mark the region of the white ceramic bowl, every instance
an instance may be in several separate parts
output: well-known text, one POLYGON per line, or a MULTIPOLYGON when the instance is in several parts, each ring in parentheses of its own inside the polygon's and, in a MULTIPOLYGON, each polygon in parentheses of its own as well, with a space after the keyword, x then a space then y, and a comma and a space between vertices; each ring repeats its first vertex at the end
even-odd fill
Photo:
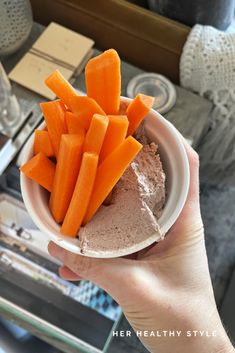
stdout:
MULTIPOLYGON (((188 160, 181 136, 174 126, 154 110, 151 110, 144 122, 146 133, 150 140, 157 143, 159 147, 159 152, 166 175, 167 185, 167 194, 165 206, 161 216, 158 221, 163 235, 167 232, 176 221, 185 203, 188 192, 190 175, 189 174, 189 165, 188 160)), ((74 253, 81 254, 79 244, 79 240, 61 235, 59 231, 59 226, 54 220, 50 212, 48 205, 48 192, 33 181, 21 173, 21 190, 25 205, 31 217, 40 230, 48 234, 49 238, 62 247, 74 253)), ((86 256, 105 258, 117 257, 127 255, 140 250, 152 244, 157 240, 155 233, 152 236, 142 241, 129 248, 125 248, 113 251, 112 250, 97 254, 95 250, 90 250, 86 252, 86 256)), ((33 155, 33 144, 34 136, 31 136, 23 150, 21 158, 22 164, 28 161, 33 155)), ((122 105, 128 105, 131 99, 122 97, 122 105)), ((42 130, 45 126, 44 123, 41 126, 42 130)))

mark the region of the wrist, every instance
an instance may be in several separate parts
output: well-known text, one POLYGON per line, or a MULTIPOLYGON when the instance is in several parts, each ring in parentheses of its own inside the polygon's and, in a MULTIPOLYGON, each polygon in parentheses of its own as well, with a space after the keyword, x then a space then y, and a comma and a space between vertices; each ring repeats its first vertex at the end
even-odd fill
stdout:
POLYGON ((143 342, 150 351, 150 352, 155 353, 159 352, 159 347, 162 353, 168 353, 172 351, 172 347, 175 347, 175 353, 225 353, 234 353, 235 351, 222 324, 215 304, 210 299, 209 304, 204 297, 204 301, 196 301, 193 306, 191 305, 187 306, 187 304, 181 305, 179 311, 178 310, 167 313, 167 310, 163 310, 162 315, 156 314, 157 320, 151 329, 162 327, 164 327, 170 331, 176 331, 171 329, 175 326, 180 334, 172 338, 171 336, 157 338, 156 340, 146 339, 142 339, 143 342), (171 321, 171 328, 167 327, 167 323, 171 321), (160 324, 160 317, 164 318, 162 324, 160 324), (170 314, 170 319, 167 315, 170 314))
MULTIPOLYGON (((191 327, 195 327, 196 324, 198 334, 185 342, 184 350, 181 352, 184 353, 190 351, 190 353, 205 353, 209 352, 214 353, 234 353, 235 351, 233 346, 223 326, 217 310, 216 308, 213 315, 207 315, 205 310, 205 316, 204 321, 198 321, 198 325, 193 319, 194 323, 195 324, 191 327)), ((195 329, 191 331, 193 333, 195 329)))

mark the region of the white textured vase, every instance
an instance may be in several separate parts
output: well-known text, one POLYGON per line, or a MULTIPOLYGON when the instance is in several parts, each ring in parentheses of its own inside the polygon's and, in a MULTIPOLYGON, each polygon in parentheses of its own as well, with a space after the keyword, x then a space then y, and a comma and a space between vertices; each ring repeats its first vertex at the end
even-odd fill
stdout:
POLYGON ((0 0, 0 56, 5 56, 13 53, 18 50, 28 37, 32 27, 33 21, 31 5, 29 0, 0 0))

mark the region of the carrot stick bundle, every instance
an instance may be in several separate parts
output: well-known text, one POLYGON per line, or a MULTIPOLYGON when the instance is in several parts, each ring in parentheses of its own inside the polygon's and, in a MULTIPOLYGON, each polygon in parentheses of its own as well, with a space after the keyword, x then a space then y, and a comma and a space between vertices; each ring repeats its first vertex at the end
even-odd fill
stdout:
POLYGON ((127 108, 126 112, 129 122, 129 126, 127 135, 132 135, 138 127, 144 118, 148 113, 152 107, 154 102, 154 97, 149 96, 142 94, 138 94, 132 101, 127 108))
POLYGON ((121 84, 120 63, 120 59, 117 53, 114 49, 110 49, 95 57, 89 60, 85 68, 85 75, 87 94, 90 97, 96 100, 96 101, 107 114, 118 114, 120 103, 121 84))
POLYGON ((65 216, 71 199, 78 175, 80 167, 82 154, 82 148, 85 136, 83 132, 79 133, 81 134, 62 135, 61 140, 53 185, 50 200, 50 208, 53 216, 57 223, 61 223, 65 216))
POLYGON ((24 173, 25 175, 39 184, 50 192, 51 192, 55 173, 55 164, 51 161, 42 153, 39 153, 35 156, 22 166, 21 165, 20 171, 24 173))
POLYGON ((115 49, 110 49, 100 55, 89 60, 85 68, 85 77, 87 92, 87 96, 81 96, 57 69, 45 80, 46 84, 59 99, 40 104, 47 127, 43 130, 35 130, 34 150, 35 156, 20 168, 21 172, 39 184, 50 192, 49 207, 54 220, 61 225, 60 233, 72 237, 76 237, 81 226, 90 221, 104 201, 108 202, 108 200, 114 187, 142 147, 141 143, 131 136, 152 107, 155 98, 141 94, 138 94, 128 107, 120 107, 121 80, 120 65, 120 59, 115 49), (55 164, 47 157, 55 157, 55 164))
POLYGON ((103 110, 95 100, 86 96, 80 96, 76 97, 71 97, 70 102, 71 111, 76 115, 79 122, 86 130, 88 130, 93 116, 95 114, 105 115, 105 113, 103 110))
POLYGON ((34 146, 34 153, 35 155, 41 152, 48 157, 53 157, 55 156, 51 142, 48 131, 36 129, 35 131, 34 146))
POLYGON ((142 146, 138 141, 131 136, 129 136, 100 164, 97 170, 97 175, 95 180, 94 187, 89 204, 83 223, 86 224, 90 220, 121 177, 126 169, 137 154, 141 150, 142 146))
POLYGON ((105 136, 108 127, 109 121, 108 117, 106 116, 100 115, 95 113, 91 121, 90 127, 86 135, 84 145, 84 149, 83 147, 84 152, 90 152, 99 155, 105 136))
POLYGON ((82 223, 91 196, 96 175, 97 168, 98 162, 98 156, 95 154, 85 152, 83 155, 81 166, 79 174, 74 191, 70 204, 62 225, 61 229, 61 233, 72 237, 76 237, 82 223))
POLYGON ((77 96, 78 94, 77 92, 72 86, 63 76, 60 72, 59 70, 55 70, 52 74, 49 75, 45 81, 46 84, 49 89, 67 105, 70 110, 69 101, 72 96, 77 96))
POLYGON ((48 131, 53 148, 56 158, 58 155, 61 136, 61 135, 67 133, 67 128, 65 120, 65 111, 60 101, 56 100, 57 101, 46 102, 40 103, 40 106, 45 119, 48 131))
POLYGON ((129 123, 126 115, 109 115, 108 118, 109 118, 109 122, 107 130, 102 147, 100 154, 99 160, 99 164, 100 163, 117 147, 123 142, 126 137, 127 132, 129 123))

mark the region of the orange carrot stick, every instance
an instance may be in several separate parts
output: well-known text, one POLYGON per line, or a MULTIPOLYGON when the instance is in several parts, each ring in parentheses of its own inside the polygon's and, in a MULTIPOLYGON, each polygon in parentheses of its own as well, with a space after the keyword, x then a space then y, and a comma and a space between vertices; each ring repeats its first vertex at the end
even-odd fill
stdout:
POLYGON ((78 118, 75 114, 70 112, 66 112, 65 115, 65 119, 69 134, 76 134, 81 132, 82 130, 85 135, 85 130, 83 126, 81 124, 78 118))
POLYGON ((45 83, 50 90, 58 97, 70 108, 69 105, 69 101, 72 95, 73 96, 77 96, 78 94, 77 92, 72 86, 63 76, 60 72, 59 70, 55 70, 51 75, 49 75, 45 81, 45 83))
POLYGON ((46 156, 51 157, 55 156, 51 142, 48 132, 48 131, 36 129, 35 131, 34 140, 34 153, 35 155, 41 152, 46 155, 46 156))
POLYGON ((110 115, 108 116, 109 120, 109 124, 107 130, 102 147, 100 154, 99 160, 99 164, 117 147, 123 142, 126 137, 128 127, 129 123, 127 117, 124 115, 110 115))
POLYGON ((138 94, 132 101, 127 108, 126 112, 129 122, 129 126, 127 135, 132 135, 138 127, 144 118, 148 113, 152 107, 154 102, 154 97, 149 96, 142 94, 138 94))
POLYGON ((72 198, 67 212, 63 223, 61 229, 61 233, 75 238, 79 230, 85 214, 87 209, 88 204, 91 196, 96 175, 98 160, 98 156, 94 154, 90 153, 84 153, 83 155, 81 167, 72 198))
POLYGON ((86 152, 94 153, 98 155, 99 155, 105 136, 107 129, 109 121, 108 117, 102 115, 96 114, 95 113, 91 121, 90 127, 86 135, 83 149, 85 153, 86 152))
POLYGON ((121 177, 126 169, 137 154, 141 150, 142 146, 138 141, 131 136, 130 136, 122 142, 99 166, 97 170, 97 174, 92 194, 86 214, 84 219, 83 224, 85 224, 90 220, 121 177))
POLYGON ((55 171, 55 164, 51 161, 42 153, 39 153, 31 159, 22 166, 21 165, 20 171, 24 173, 25 175, 39 184, 50 192, 51 192, 55 171))
POLYGON ((70 104, 71 110, 77 116, 80 123, 86 130, 88 130, 90 125, 91 120, 94 114, 98 114, 105 115, 105 113, 94 99, 90 98, 86 96, 80 96, 76 97, 72 97, 70 100, 70 104))
POLYGON ((58 155, 61 136, 62 134, 66 134, 67 132, 67 128, 65 120, 65 113, 64 109, 59 100, 55 101, 39 103, 44 116, 51 141, 56 158, 58 155))
POLYGON ((97 102, 107 114, 118 114, 120 103, 121 84, 120 63, 120 59, 117 53, 114 49, 110 49, 95 57, 89 60, 85 68, 85 75, 87 94, 90 97, 96 100, 97 102))
POLYGON ((53 216, 57 223, 61 223, 65 217, 74 189, 78 175, 80 167, 82 154, 82 148, 84 140, 84 133, 81 132, 80 134, 68 135, 62 135, 58 158, 52 190, 50 200, 50 206, 51 212, 53 216))

